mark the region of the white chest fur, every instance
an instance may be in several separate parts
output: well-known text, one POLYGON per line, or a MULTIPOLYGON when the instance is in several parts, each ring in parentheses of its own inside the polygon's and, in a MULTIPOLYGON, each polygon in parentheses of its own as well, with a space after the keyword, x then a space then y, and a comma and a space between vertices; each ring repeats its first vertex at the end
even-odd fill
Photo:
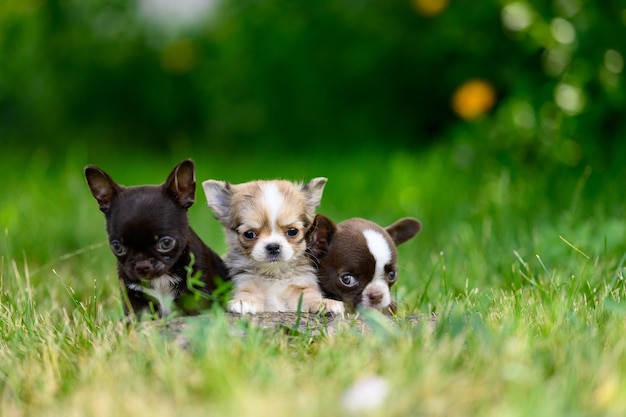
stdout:
POLYGON ((157 302, 159 311, 162 317, 164 317, 171 313, 173 303, 175 296, 175 287, 181 280, 181 278, 169 275, 165 275, 152 279, 147 284, 130 284, 129 288, 133 290, 142 292, 157 302))
POLYGON ((316 276, 311 271, 275 279, 253 274, 245 273, 238 274, 232 278, 236 288, 233 298, 228 305, 229 311, 241 314, 253 314, 265 311, 296 311, 302 296, 302 311, 317 312, 324 305, 325 310, 337 314, 343 312, 343 303, 333 300, 324 300, 319 289, 316 276))

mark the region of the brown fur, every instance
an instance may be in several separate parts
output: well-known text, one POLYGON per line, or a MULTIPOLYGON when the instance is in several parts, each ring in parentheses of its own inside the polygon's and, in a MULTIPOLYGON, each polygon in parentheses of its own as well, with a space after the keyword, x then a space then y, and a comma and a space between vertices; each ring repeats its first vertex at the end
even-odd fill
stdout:
MULTIPOLYGON (((396 246, 414 237, 422 227, 416 219, 404 218, 385 228, 365 219, 355 218, 346 220, 336 225, 328 218, 322 215, 317 215, 307 237, 311 254, 317 263, 320 286, 327 297, 343 301, 348 310, 354 310, 359 307, 395 310, 395 303, 390 294, 390 288, 395 284, 398 274, 396 265, 397 259, 396 246), (384 267, 377 271, 376 256, 370 250, 365 233, 377 234, 389 250, 388 258, 384 267), (351 277, 349 285, 344 281, 351 277)), ((379 251, 386 252, 384 246, 378 246, 379 251)))

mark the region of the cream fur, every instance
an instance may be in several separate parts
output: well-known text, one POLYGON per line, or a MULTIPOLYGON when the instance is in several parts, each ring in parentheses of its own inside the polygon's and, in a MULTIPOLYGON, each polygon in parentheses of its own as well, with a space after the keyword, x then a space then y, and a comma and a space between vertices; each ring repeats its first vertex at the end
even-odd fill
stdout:
POLYGON ((345 310, 342 302, 323 298, 314 269, 305 253, 306 243, 304 236, 314 217, 316 208, 320 203, 326 178, 315 178, 305 185, 282 180, 256 181, 234 185, 218 181, 210 180, 203 182, 208 204, 224 227, 229 250, 224 261, 230 272, 235 288, 233 298, 228 305, 229 311, 244 314, 252 314, 268 311, 295 311, 302 295, 302 310, 312 312, 322 310, 338 314, 345 310), (280 253, 273 257, 265 250, 268 244, 280 245, 280 253), (298 233, 294 238, 286 235, 290 228, 298 229, 298 233), (244 236, 247 231, 254 231, 256 237, 252 241, 244 236))

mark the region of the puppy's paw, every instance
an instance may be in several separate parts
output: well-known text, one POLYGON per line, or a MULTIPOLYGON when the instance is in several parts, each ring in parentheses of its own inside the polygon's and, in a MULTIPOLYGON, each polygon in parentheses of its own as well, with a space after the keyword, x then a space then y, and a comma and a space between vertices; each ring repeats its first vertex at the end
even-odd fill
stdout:
POLYGON ((228 302, 227 308, 229 312, 241 314, 255 314, 261 310, 261 306, 255 302, 251 300, 247 300, 239 298, 237 298, 228 302))
POLYGON ((337 315, 342 314, 346 311, 345 310, 344 303, 340 301, 324 298, 322 301, 319 309, 324 311, 322 312, 335 314, 337 315))

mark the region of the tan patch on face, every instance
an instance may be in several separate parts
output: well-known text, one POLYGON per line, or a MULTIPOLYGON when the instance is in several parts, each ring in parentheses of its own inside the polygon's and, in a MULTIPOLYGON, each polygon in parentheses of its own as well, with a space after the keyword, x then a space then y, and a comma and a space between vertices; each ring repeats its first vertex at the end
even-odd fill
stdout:
POLYGON ((296 253, 304 252, 306 245, 304 239, 305 231, 312 219, 307 218, 307 198, 300 185, 287 181, 275 180, 273 181, 256 181, 233 186, 232 204, 233 216, 241 244, 247 255, 258 261, 263 261, 267 255, 266 251, 267 245, 279 245, 281 249, 281 256, 279 261, 287 261, 296 253))
POLYGON ((301 219, 305 209, 305 198, 299 187, 288 181, 256 181, 233 186, 232 208, 235 212, 235 217, 240 223, 247 223, 252 227, 259 228, 271 225, 286 226, 301 219))

